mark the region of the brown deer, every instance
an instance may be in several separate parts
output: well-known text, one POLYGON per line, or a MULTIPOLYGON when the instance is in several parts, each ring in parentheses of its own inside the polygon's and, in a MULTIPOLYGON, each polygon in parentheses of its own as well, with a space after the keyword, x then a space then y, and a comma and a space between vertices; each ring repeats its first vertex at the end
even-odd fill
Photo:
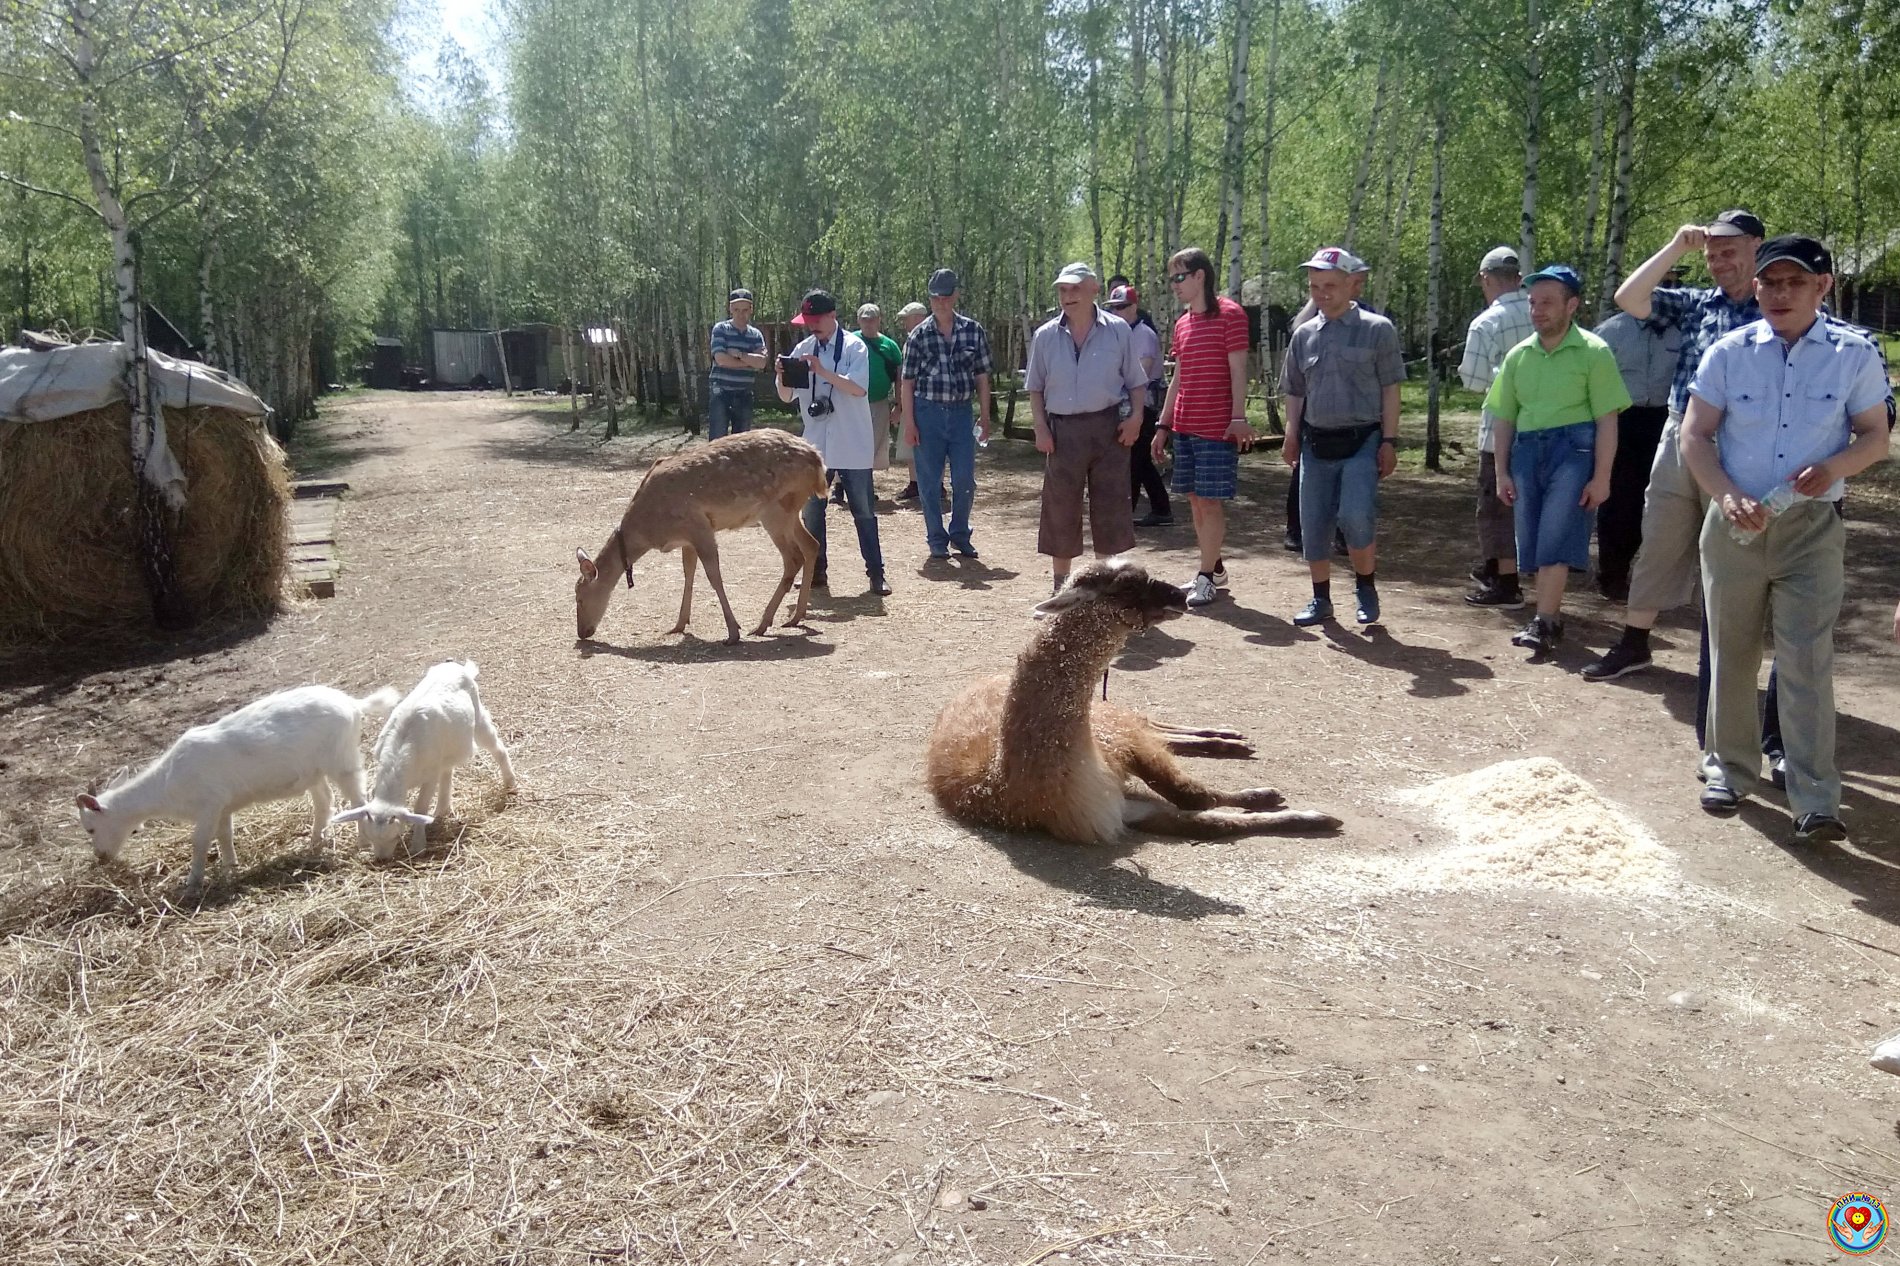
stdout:
POLYGON ((592 638, 622 577, 632 589, 632 564, 646 552, 680 549, 684 573, 684 589, 677 622, 669 632, 683 634, 690 620, 696 564, 702 564, 723 612, 729 645, 739 643, 741 634, 723 584, 715 533, 760 522, 780 551, 785 566, 780 581, 753 634, 764 635, 789 588, 799 581, 799 593, 786 626, 798 625, 805 617, 818 550, 816 539, 801 524, 798 514, 809 497, 826 492, 824 466, 817 449, 802 439, 770 428, 725 437, 654 462, 638 487, 618 526, 592 559, 582 549, 575 550, 581 574, 575 585, 577 633, 582 640, 592 638))
POLYGON ((926 776, 931 792, 945 812, 970 824, 1012 830, 1040 830, 1074 843, 1113 843, 1131 827, 1166 835, 1207 838, 1232 835, 1321 831, 1339 827, 1340 821, 1324 813, 1286 810, 1280 792, 1262 787, 1224 794, 1190 776, 1173 757, 1177 754, 1246 758, 1254 748, 1235 731, 1161 724, 1113 703, 1092 703, 1092 695, 1131 632, 1185 615, 1185 596, 1178 587, 1150 578, 1138 564, 1112 558, 1090 565, 1034 610, 1052 618, 1035 631, 1011 674, 968 685, 941 713, 930 736, 926 776), (1161 799, 1126 788, 1131 775, 1159 793, 1161 799))

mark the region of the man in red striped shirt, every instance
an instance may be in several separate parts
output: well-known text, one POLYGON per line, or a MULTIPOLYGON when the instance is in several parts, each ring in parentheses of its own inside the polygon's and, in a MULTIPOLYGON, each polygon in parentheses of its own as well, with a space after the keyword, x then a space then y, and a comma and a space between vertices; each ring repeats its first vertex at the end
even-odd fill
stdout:
POLYGON ((1199 550, 1199 570, 1186 589, 1189 606, 1208 606, 1228 581, 1222 556, 1225 533, 1225 503, 1236 495, 1238 454, 1251 448, 1255 436, 1245 416, 1246 360, 1249 343, 1247 317, 1240 305, 1219 294, 1212 260, 1199 248, 1184 248, 1169 259, 1168 267, 1173 293, 1187 308, 1175 324, 1172 345, 1176 366, 1152 446, 1158 463, 1173 435, 1175 452, 1171 491, 1188 496, 1199 550))

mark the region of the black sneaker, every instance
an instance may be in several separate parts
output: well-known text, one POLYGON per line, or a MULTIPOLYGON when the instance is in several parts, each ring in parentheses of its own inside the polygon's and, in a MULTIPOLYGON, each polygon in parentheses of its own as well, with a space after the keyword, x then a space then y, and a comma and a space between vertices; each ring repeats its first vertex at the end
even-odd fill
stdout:
POLYGON ((819 569, 814 572, 811 584, 812 588, 817 589, 828 589, 828 578, 826 570, 819 569))
POLYGON ((830 503, 835 506, 843 507, 847 506, 846 490, 842 481, 834 483, 834 488, 830 498, 830 503))
POLYGON ((1297 553, 1304 549, 1301 534, 1288 532, 1283 539, 1283 547, 1286 551, 1297 553))
POLYGON ((893 593, 884 576, 878 575, 871 578, 869 592, 875 596, 888 597, 893 593))
POLYGON ((1174 517, 1171 513, 1152 512, 1134 520, 1134 527, 1143 528, 1173 526, 1175 522, 1174 517))
POLYGON ((1618 605, 1626 605, 1629 597, 1629 581, 1627 577, 1605 577, 1598 578, 1597 589, 1606 600, 1618 605))
POLYGON ((1540 654, 1552 652, 1563 636, 1563 622, 1536 615, 1511 639, 1513 644, 1533 651, 1540 654))
POLYGON ((1604 682, 1614 680, 1650 667, 1652 663, 1651 653, 1646 646, 1638 647, 1624 641, 1618 641, 1600 658, 1585 666, 1581 671, 1582 678, 1589 681, 1604 682))
POLYGON ((1523 608, 1525 602, 1520 584, 1514 583, 1506 587, 1493 580, 1485 583, 1477 590, 1464 595, 1464 603, 1475 607, 1513 610, 1523 608))
POLYGON ((1785 790, 1787 781, 1786 772, 1786 759, 1785 754, 1776 753, 1771 755, 1769 763, 1771 783, 1778 789, 1785 790))
MULTIPOLYGON (((1732 789, 1722 784, 1711 784, 1705 786, 1700 796, 1700 806, 1704 812, 1717 817, 1731 817, 1736 815, 1740 810, 1741 797, 1732 789)), ((1808 815, 1812 817, 1818 817, 1823 815, 1808 815)), ((1799 835, 1799 823, 1796 831, 1799 835)))
POLYGON ((901 502, 915 500, 919 497, 919 491, 917 483, 912 479, 897 495, 895 500, 901 502))
POLYGON ((1831 815, 1816 812, 1802 815, 1795 823, 1795 837, 1799 842, 1839 842, 1847 839, 1847 830, 1839 819, 1831 815))
POLYGON ((1470 578, 1482 585, 1487 584, 1495 580, 1498 574, 1496 560, 1480 560, 1467 571, 1470 578))

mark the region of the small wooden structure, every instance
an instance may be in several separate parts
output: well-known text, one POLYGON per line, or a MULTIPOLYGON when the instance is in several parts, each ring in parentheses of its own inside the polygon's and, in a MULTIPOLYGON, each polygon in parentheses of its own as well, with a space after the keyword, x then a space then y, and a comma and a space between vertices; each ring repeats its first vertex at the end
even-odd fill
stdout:
POLYGON ((341 495, 350 486, 344 481, 302 480, 291 483, 293 496, 288 506, 289 528, 289 546, 288 559, 291 583, 302 594, 320 599, 333 597, 340 567, 336 552, 336 521, 341 495))

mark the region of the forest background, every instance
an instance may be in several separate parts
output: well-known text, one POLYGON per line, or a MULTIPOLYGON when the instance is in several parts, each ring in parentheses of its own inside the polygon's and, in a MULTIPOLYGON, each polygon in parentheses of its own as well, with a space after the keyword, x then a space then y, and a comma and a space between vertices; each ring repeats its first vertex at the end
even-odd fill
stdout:
POLYGON ((620 322, 699 382, 704 334, 735 284, 759 293, 759 320, 782 320, 807 286, 893 307, 920 296, 930 269, 948 264, 965 277, 965 310, 1006 331, 1050 306, 1049 278, 1071 257, 1134 276, 1158 313, 1169 308, 1159 274, 1171 249, 1197 243, 1214 255, 1231 290, 1296 307, 1302 259, 1319 244, 1347 244, 1373 265, 1367 299, 1399 321, 1411 355, 1453 352, 1481 299, 1471 278, 1486 248, 1513 242, 1527 260, 1574 262, 1599 313, 1618 279, 1681 224, 1746 204, 1772 227, 1824 237, 1859 284, 1840 304, 1865 325, 1900 325, 1900 38, 1900 0, 1341 0, 492 0, 491 75, 444 31, 436 9, 399 0, 0 0, 0 326, 116 328, 126 280, 294 422, 326 381, 346 380, 371 335, 397 336, 420 361, 428 329, 620 322))

